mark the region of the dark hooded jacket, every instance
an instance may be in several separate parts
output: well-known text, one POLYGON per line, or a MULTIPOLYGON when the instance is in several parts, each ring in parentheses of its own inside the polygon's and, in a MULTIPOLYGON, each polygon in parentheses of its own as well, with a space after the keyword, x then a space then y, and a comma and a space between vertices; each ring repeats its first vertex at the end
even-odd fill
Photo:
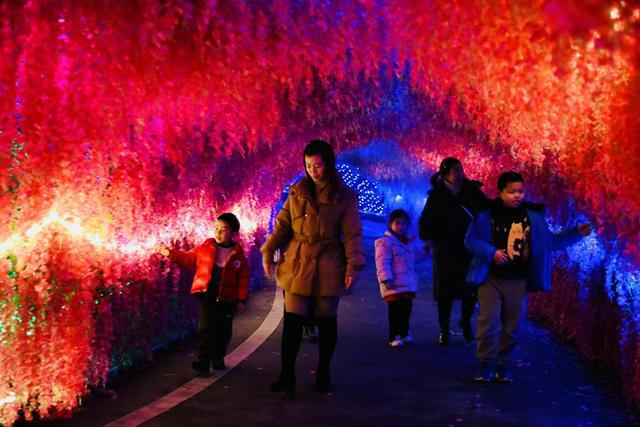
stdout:
POLYGON ((476 181, 465 179, 458 194, 454 194, 447 187, 440 176, 436 175, 432 181, 432 188, 429 192, 427 200, 419 220, 419 233, 421 240, 433 242, 433 285, 434 299, 438 301, 444 299, 460 299, 473 293, 474 289, 466 284, 466 276, 471 260, 471 256, 465 247, 464 241, 468 226, 482 206, 486 205, 488 200, 480 188, 482 184, 476 181))

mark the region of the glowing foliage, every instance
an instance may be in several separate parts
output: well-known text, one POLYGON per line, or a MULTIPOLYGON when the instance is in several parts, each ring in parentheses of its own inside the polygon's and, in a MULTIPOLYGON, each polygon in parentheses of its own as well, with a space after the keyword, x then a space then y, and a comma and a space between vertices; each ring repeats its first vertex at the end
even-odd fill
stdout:
MULTIPOLYGON (((560 316, 572 302, 580 321, 566 327, 572 331, 602 323, 588 304, 613 304, 623 328, 608 335, 609 354, 623 354, 619 367, 632 399, 640 402, 640 347, 636 340, 640 219, 639 168, 630 166, 640 161, 639 37, 640 10, 632 2, 566 1, 392 1, 228 2, 152 1, 53 3, 34 1, 0 3, 0 342, 0 422, 10 424, 21 407, 27 417, 60 415, 72 409, 88 388, 104 384, 109 368, 148 353, 154 345, 189 331, 193 310, 188 294, 188 276, 150 256, 155 243, 194 244, 208 236, 213 215, 229 209, 240 215, 246 247, 263 236, 272 205, 285 183, 299 171, 301 145, 311 137, 329 139, 340 152, 367 144, 373 139, 391 140, 432 169, 446 154, 461 157, 470 176, 486 182, 489 194, 499 171, 515 168, 526 172, 533 197, 546 202, 558 223, 565 223, 572 211, 564 206, 571 193, 575 207, 595 223, 603 240, 584 243, 598 252, 584 262, 566 256, 557 274, 563 283, 551 297, 557 304, 532 304, 532 311, 545 314, 560 328, 567 319, 560 316)), ((582 336, 582 348, 597 359, 595 339, 582 336)))

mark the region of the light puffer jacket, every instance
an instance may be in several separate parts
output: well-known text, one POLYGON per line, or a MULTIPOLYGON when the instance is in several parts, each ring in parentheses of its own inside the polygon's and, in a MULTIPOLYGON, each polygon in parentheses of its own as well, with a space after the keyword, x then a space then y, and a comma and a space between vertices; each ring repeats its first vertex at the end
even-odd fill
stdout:
POLYGON ((416 262, 419 262, 426 258, 427 254, 423 249, 416 244, 415 239, 411 239, 406 244, 400 241, 391 231, 387 230, 382 237, 378 238, 375 242, 375 259, 377 276, 382 297, 384 298, 391 295, 406 292, 417 292, 418 288, 418 279, 415 267, 416 262), (393 283, 389 285, 382 284, 386 281, 392 281, 393 283))

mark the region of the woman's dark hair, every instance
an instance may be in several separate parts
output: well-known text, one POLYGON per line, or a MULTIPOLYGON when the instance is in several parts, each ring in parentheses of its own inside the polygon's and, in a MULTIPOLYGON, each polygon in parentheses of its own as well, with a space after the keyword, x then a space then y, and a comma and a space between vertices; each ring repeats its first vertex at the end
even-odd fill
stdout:
POLYGON ((305 177, 303 177, 302 182, 311 196, 315 199, 316 195, 315 184, 306 169, 306 165, 305 156, 311 156, 318 155, 323 159, 325 178, 328 183, 328 194, 330 199, 332 199, 338 191, 340 184, 340 179, 336 169, 336 161, 334 151, 330 144, 322 140, 311 140, 306 145, 303 152, 303 167, 305 171, 305 177))
POLYGON ((405 218, 409 223, 410 221, 410 217, 408 213, 405 210, 401 209, 395 209, 397 210, 393 210, 390 214, 389 221, 389 225, 391 225, 396 219, 401 218, 405 218))
POLYGON ((239 232, 240 227, 240 223, 237 217, 232 213, 227 212, 222 214, 217 217, 217 220, 222 221, 228 225, 230 229, 234 232, 239 232))
POLYGON ((509 183, 514 182, 522 182, 524 185, 524 180, 521 174, 514 171, 509 171, 501 174, 499 177, 497 182, 498 190, 501 191, 506 188, 509 183))
POLYGON ((435 186, 438 182, 439 177, 443 175, 447 175, 455 165, 460 164, 461 166, 461 162, 459 159, 452 157, 448 157, 443 159, 440 165, 438 172, 432 176, 431 181, 432 186, 435 186))

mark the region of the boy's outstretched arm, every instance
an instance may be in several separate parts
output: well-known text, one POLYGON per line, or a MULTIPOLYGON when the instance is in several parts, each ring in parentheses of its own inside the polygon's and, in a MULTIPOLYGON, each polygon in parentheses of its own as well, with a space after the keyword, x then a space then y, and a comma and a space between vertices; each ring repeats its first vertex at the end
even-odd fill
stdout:
POLYGON ((552 250, 561 250, 576 243, 581 240, 581 238, 590 234, 592 230, 590 224, 579 224, 578 226, 564 230, 558 233, 552 235, 552 250))
POLYGON ((165 257, 170 259, 183 267, 191 269, 195 269, 196 265, 196 257, 193 248, 189 251, 182 251, 175 249, 171 249, 162 245, 157 245, 154 251, 165 257))
POLYGON ((169 258, 181 266, 190 269, 194 270, 196 267, 196 259, 195 248, 188 251, 184 251, 175 249, 169 249, 169 258))

